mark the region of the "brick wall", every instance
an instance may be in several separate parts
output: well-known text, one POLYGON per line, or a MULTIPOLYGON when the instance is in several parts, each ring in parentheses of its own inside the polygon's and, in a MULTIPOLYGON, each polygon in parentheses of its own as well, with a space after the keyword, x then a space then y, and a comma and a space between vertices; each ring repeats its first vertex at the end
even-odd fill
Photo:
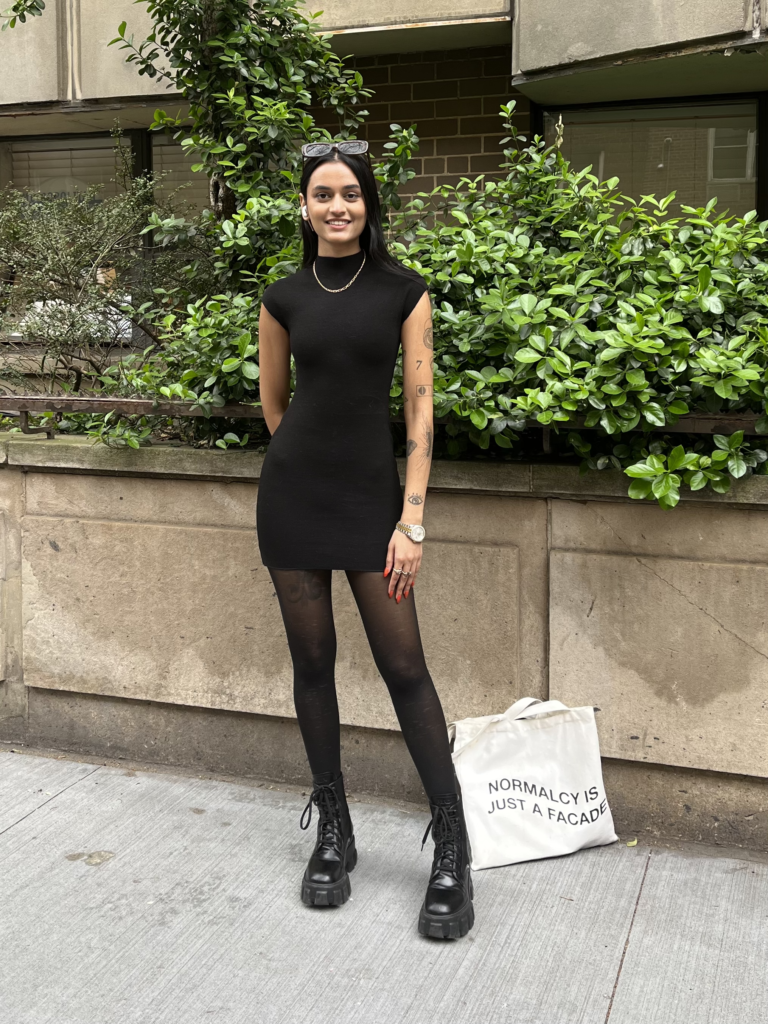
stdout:
MULTIPOLYGON (((513 98, 517 101, 515 125, 524 132, 529 129, 529 101, 511 86, 511 52, 508 46, 384 55, 357 58, 349 63, 361 71, 366 86, 376 91, 367 107, 369 113, 362 135, 369 140, 373 154, 379 156, 388 137, 390 124, 415 125, 421 145, 414 166, 417 175, 410 184, 409 192, 427 191, 442 183, 454 184, 464 175, 475 175, 498 170, 501 154, 500 141, 503 136, 499 107, 513 98)), ((335 124, 316 110, 319 123, 334 131, 335 124)))

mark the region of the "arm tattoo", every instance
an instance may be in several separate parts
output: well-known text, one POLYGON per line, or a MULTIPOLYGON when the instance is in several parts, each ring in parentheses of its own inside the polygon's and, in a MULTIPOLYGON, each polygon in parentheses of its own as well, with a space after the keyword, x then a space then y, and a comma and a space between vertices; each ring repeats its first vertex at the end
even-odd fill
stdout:
POLYGON ((428 349, 433 350, 433 328, 431 320, 427 322, 424 330, 423 339, 424 346, 428 349))
POLYGON ((407 444, 406 453, 406 457, 409 457, 417 447, 417 442, 412 439, 408 439, 407 444))
POLYGON ((433 395, 434 389, 432 385, 418 385, 416 388, 416 393, 418 397, 429 396, 433 395))
POLYGON ((417 369, 419 369, 422 364, 423 360, 417 360, 417 369))
POLYGON ((414 505, 419 505, 423 503, 423 497, 417 493, 414 493, 408 496, 408 502, 414 505))
POLYGON ((430 462, 432 455, 434 435, 432 425, 429 420, 425 419, 424 422, 424 434, 425 446, 422 455, 422 463, 425 464, 430 462))

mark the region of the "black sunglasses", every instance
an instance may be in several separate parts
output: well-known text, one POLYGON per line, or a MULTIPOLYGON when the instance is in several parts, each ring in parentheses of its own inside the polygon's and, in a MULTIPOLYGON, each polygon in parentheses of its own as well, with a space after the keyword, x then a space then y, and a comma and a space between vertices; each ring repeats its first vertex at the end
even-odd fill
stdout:
POLYGON ((302 145, 301 150, 304 159, 329 155, 334 149, 346 155, 361 155, 368 151, 368 141, 348 140, 334 143, 307 143, 302 145))

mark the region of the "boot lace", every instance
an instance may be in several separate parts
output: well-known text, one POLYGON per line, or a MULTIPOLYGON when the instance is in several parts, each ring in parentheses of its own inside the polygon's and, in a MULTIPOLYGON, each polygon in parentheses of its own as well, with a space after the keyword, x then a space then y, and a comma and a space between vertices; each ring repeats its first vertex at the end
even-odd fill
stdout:
POLYGON ((424 834, 422 842, 422 851, 431 830, 435 846, 435 852, 433 862, 433 873, 448 873, 458 878, 460 870, 461 846, 461 825, 459 814, 458 805, 447 806, 435 805, 433 809, 433 815, 424 834))
POLYGON ((326 846, 340 852, 342 839, 341 830, 341 815, 337 797, 332 785, 323 785, 314 789, 301 815, 300 826, 302 830, 307 830, 311 823, 313 805, 318 808, 318 846, 326 846))

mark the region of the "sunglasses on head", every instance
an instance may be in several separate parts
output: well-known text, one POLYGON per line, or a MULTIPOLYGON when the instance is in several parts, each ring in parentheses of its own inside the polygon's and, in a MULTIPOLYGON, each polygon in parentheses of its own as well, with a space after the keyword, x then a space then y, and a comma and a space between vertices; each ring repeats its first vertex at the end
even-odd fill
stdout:
POLYGON ((334 150, 347 155, 360 155, 368 151, 368 141, 347 140, 345 141, 330 143, 307 143, 301 146, 302 155, 304 159, 329 155, 334 150))

